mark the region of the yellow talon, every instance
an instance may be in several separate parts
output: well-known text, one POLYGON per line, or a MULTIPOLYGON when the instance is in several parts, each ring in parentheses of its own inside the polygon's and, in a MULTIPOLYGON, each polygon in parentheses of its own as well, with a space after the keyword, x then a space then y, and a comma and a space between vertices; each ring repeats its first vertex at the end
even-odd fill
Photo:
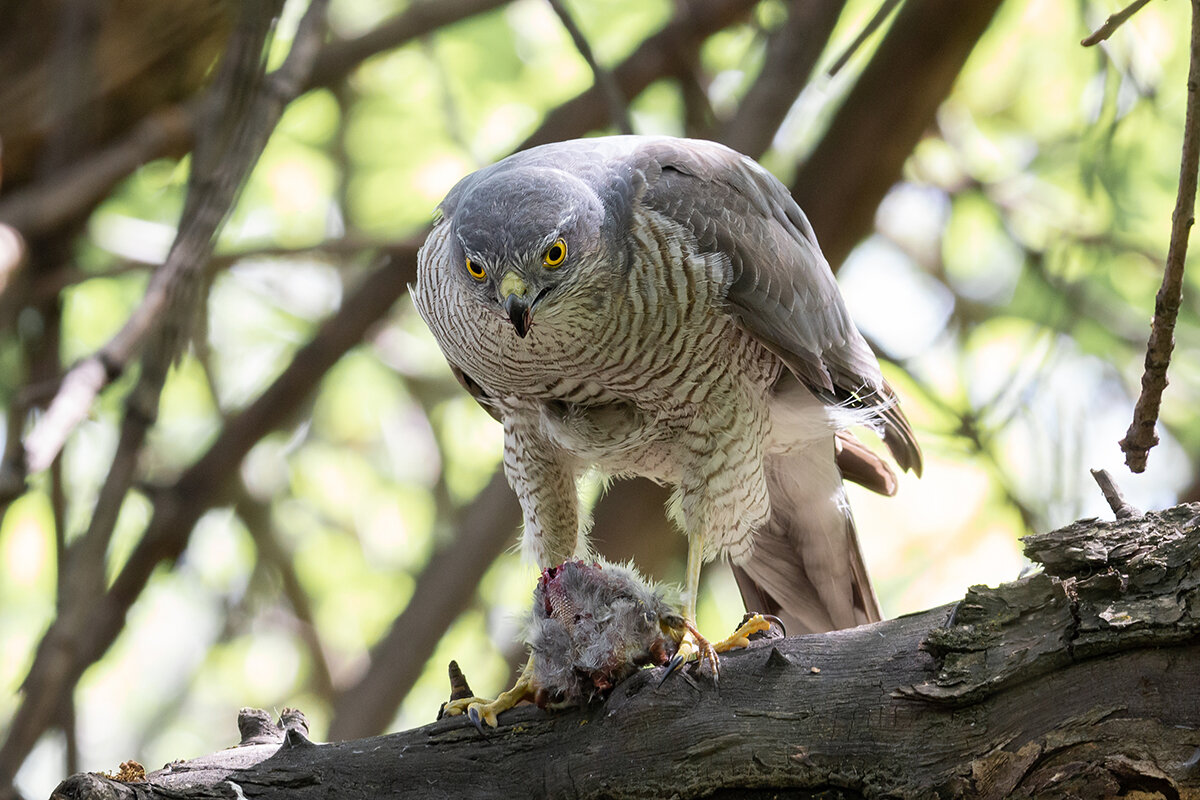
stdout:
POLYGON ((712 646, 716 653, 726 652, 733 649, 750 646, 749 637, 755 633, 769 631, 771 627, 770 622, 760 614, 754 614, 727 638, 712 646))
POLYGON ((493 729, 498 725, 498 714, 513 707, 522 700, 532 696, 531 679, 533 672, 533 656, 531 655, 518 679, 512 688, 502 693, 494 700, 490 700, 474 696, 456 699, 449 702, 442 708, 442 716, 456 716, 465 714, 482 733, 484 722, 493 729))

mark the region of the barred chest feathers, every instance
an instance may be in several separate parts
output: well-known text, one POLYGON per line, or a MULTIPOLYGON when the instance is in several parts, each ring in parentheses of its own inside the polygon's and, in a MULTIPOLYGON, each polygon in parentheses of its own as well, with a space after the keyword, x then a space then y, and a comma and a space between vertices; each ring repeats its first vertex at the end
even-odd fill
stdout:
MULTIPOLYGON (((653 212, 645 212, 632 227, 637 240, 632 249, 645 255, 628 266, 628 273, 607 285, 562 298, 539 314, 527 338, 517 338, 508 319, 448 276, 431 274, 436 254, 423 252, 418 274, 417 303, 448 359, 478 383, 504 412, 539 410, 545 431, 563 448, 611 473, 633 472, 664 481, 678 480, 670 452, 655 452, 679 437, 698 416, 757 427, 765 422, 767 392, 782 368, 779 361, 721 310, 727 269, 720 256, 698 253, 691 238, 675 223, 653 212)), ((427 250, 444 245, 445 232, 428 243, 427 250)))

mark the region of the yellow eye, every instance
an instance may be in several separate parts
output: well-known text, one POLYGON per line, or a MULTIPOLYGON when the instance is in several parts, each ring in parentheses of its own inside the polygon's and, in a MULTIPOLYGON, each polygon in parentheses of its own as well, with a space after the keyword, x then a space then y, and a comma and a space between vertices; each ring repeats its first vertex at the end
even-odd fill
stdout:
POLYGON ((555 268, 562 264, 566 257, 567 251, 566 242, 560 237, 548 248, 544 255, 543 262, 547 268, 555 268))
POLYGON ((470 258, 466 258, 465 264, 467 270, 471 277, 478 281, 482 281, 486 278, 486 274, 485 270, 482 266, 475 263, 470 258))

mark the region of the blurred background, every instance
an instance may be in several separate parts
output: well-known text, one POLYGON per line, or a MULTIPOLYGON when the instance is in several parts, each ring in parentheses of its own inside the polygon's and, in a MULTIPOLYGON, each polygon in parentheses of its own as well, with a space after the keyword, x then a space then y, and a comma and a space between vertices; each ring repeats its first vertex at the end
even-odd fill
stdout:
MULTIPOLYGON (((447 697, 446 662, 457 658, 478 695, 505 689, 523 655, 518 638, 536 574, 514 552, 520 513, 500 474, 501 430, 456 384, 404 292, 437 203, 461 176, 529 144, 617 130, 625 114, 634 132, 713 137, 762 160, 808 211, 858 324, 877 351, 926 452, 925 477, 904 476, 894 499, 850 488, 866 559, 889 617, 956 600, 969 585, 1013 580, 1024 566, 1018 537, 1109 511, 1087 470, 1109 468, 1134 505, 1151 509, 1200 498, 1200 333, 1194 268, 1185 293, 1156 448, 1144 475, 1128 473, 1117 444, 1130 422, 1178 184, 1187 66, 1188 4, 1151 2, 1098 48, 1078 43, 1121 5, 1107 0, 791 0, 334 0, 318 8, 322 26, 312 70, 275 128, 202 269, 185 325, 188 343, 166 374, 154 417, 138 394, 149 363, 134 359, 99 396, 48 469, 26 473, 21 449, 69 366, 103 348, 135 311, 180 228, 194 141, 207 135, 195 111, 242 25, 234 0, 9 3, 0 43, 0 142, 3 146, 0 228, 0 404, 7 416, 0 490, 0 797, 45 797, 66 774, 137 760, 152 769, 234 744, 239 707, 302 708, 317 739, 356 737, 426 724, 447 697)), ((642 482, 618 482, 595 506, 597 549, 667 581, 682 579, 684 543, 662 514, 666 491, 642 482)), ((711 634, 730 630, 743 613, 731 573, 720 563, 706 569, 698 624, 711 634)), ((284 63, 308 3, 287 1, 265 52, 267 70, 284 63)))

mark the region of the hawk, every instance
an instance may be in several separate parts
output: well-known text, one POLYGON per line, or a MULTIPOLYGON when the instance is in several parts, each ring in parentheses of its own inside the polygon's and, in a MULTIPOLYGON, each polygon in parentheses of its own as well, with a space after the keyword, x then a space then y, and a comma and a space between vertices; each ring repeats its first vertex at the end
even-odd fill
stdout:
MULTIPOLYGON (((440 217, 420 252, 413 300, 461 384, 503 425, 505 473, 524 510, 524 551, 543 569, 586 554, 586 529, 575 481, 591 467, 613 476, 640 475, 674 487, 670 511, 689 540, 679 658, 697 653, 716 667, 714 648, 694 631, 696 598, 702 563, 722 555, 732 562, 747 606, 782 617, 791 632, 831 630, 877 620, 881 614, 868 579, 842 486, 843 473, 879 489, 894 490, 894 477, 883 461, 845 431, 861 423, 878 430, 899 467, 921 472, 920 448, 871 350, 853 323, 808 220, 781 183, 756 162, 717 143, 668 137, 614 136, 547 144, 516 154, 461 179, 440 205, 440 217)), ((495 724, 495 715, 528 691, 529 664, 515 688, 491 703, 472 700, 452 709, 495 724)))

